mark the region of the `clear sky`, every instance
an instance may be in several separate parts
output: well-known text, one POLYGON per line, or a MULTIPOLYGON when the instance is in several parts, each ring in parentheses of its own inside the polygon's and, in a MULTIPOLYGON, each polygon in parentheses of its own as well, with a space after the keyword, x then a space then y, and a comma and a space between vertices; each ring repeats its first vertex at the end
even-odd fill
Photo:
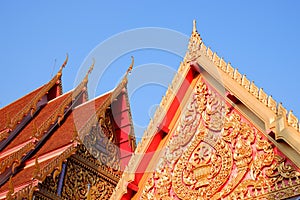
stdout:
MULTIPOLYGON (((0 48, 1 84, 0 107, 4 106, 49 81, 52 75, 56 73, 59 67, 64 61, 66 53, 69 53, 69 62, 63 73, 63 90, 67 91, 73 88, 77 75, 85 62, 90 63, 89 54, 96 47, 106 48, 108 52, 118 52, 114 49, 122 49, 129 44, 121 42, 116 44, 116 35, 125 31, 148 27, 158 27, 176 31, 188 37, 192 30, 192 20, 196 18, 198 29, 206 45, 210 47, 226 60, 231 62, 232 66, 237 67, 242 74, 246 74, 250 80, 254 80, 257 86, 261 87, 276 100, 283 103, 288 110, 292 109, 296 115, 300 118, 300 105, 299 83, 300 65, 299 59, 300 51, 300 1, 205 1, 86 1, 6 1, 0 2, 0 48), (113 39, 114 46, 100 45, 113 39)), ((141 127, 146 127, 151 114, 165 92, 167 83, 155 84, 155 74, 161 74, 157 69, 168 69, 172 72, 176 71, 182 58, 178 55, 158 49, 141 48, 133 50, 115 57, 108 66, 100 66, 100 60, 107 58, 105 53, 96 57, 96 67, 108 69, 105 74, 109 77, 98 83, 95 96, 113 88, 129 66, 131 54, 135 57, 135 65, 136 69, 154 64, 154 69, 150 67, 148 83, 153 79, 153 84, 144 85, 135 91, 130 98, 134 121, 141 127)), ((145 35, 139 35, 137 39, 144 40, 145 35)), ((147 35, 154 40, 155 36, 147 35)), ((167 76, 166 81, 172 80, 167 76)))

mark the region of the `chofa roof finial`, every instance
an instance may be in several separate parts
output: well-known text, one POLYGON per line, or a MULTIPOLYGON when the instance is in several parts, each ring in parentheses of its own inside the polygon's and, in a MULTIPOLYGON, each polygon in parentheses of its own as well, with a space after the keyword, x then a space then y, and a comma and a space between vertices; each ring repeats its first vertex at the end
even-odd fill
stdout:
POLYGON ((194 18, 193 23, 193 33, 197 33, 196 20, 194 18))
POLYGON ((134 62, 134 58, 135 57, 131 56, 131 60, 132 60, 130 65, 128 69, 127 70, 127 74, 131 72, 133 68, 134 62))
POLYGON ((88 79, 89 73, 90 75, 93 70, 95 65, 95 60, 93 57, 93 61, 90 67, 89 68, 89 69, 85 76, 83 80, 83 82, 88 82, 88 79))
POLYGON ((57 73, 57 77, 61 77, 63 68, 67 65, 69 55, 68 57, 68 52, 66 55, 66 58, 64 62, 61 66, 58 72, 57 73))

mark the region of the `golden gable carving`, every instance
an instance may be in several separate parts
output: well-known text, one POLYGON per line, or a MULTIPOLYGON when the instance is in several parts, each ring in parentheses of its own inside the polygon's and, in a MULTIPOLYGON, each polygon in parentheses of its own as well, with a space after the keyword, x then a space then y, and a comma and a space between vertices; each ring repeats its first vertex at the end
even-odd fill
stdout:
POLYGON ((157 166, 156 170, 148 180, 144 188, 141 199, 216 199, 226 198, 228 199, 267 198, 275 199, 292 197, 300 194, 300 174, 291 162, 281 156, 277 148, 273 146, 263 134, 233 109, 216 93, 209 89, 208 85, 200 78, 196 88, 192 94, 176 130, 168 142, 164 156, 157 166))

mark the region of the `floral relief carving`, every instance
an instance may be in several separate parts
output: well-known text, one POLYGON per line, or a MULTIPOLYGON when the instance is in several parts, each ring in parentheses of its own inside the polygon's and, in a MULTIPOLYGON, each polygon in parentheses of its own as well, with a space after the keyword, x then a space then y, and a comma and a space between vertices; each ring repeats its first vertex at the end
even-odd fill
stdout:
POLYGON ((147 180, 140 198, 145 199, 216 199, 276 198, 286 198, 300 194, 300 182, 299 178, 300 174, 291 162, 278 154, 278 149, 272 145, 266 137, 240 114, 235 110, 216 92, 211 89, 200 77, 198 82, 185 107, 186 107, 174 132, 166 146, 166 150, 152 175, 147 180))
POLYGON ((98 174, 82 166, 71 158, 68 162, 66 176, 64 181, 64 185, 62 195, 62 199, 86 199, 88 195, 88 191, 90 193, 91 199, 109 199, 112 194, 113 190, 116 186, 114 184, 106 180, 101 178, 98 174), (88 188, 90 184, 90 189, 88 188))

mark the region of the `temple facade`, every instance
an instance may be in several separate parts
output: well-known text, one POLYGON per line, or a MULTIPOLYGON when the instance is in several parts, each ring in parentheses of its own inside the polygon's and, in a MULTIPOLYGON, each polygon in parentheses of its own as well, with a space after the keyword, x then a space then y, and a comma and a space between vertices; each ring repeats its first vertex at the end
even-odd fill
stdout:
POLYGON ((300 195, 300 131, 299 120, 289 111, 249 80, 205 45, 197 31, 195 22, 188 46, 188 50, 173 80, 135 151, 134 155, 129 162, 110 200, 121 199, 243 199, 280 199, 295 198, 300 195))
POLYGON ((62 71, 67 63, 67 58, 59 71, 49 82, 14 102, 4 107, 0 111, 0 195, 0 199, 109 199, 121 176, 135 148, 135 139, 132 125, 131 116, 126 87, 127 83, 127 73, 115 89, 92 100, 88 100, 87 93, 88 76, 94 65, 90 69, 80 84, 72 90, 63 94, 61 81, 62 71))
POLYGON ((141 141, 136 146, 126 86, 128 73, 132 70, 133 62, 124 77, 115 89, 92 100, 88 99, 87 90, 88 76, 92 69, 93 65, 79 85, 71 91, 62 94, 61 75, 67 61, 62 65, 58 73, 47 83, 14 102, 0 109, 0 199, 109 199, 113 200, 140 199, 264 199, 296 199, 300 194, 300 129, 299 120, 289 111, 249 80, 205 45, 196 29, 195 21, 187 52, 173 80, 148 126, 141 141))

